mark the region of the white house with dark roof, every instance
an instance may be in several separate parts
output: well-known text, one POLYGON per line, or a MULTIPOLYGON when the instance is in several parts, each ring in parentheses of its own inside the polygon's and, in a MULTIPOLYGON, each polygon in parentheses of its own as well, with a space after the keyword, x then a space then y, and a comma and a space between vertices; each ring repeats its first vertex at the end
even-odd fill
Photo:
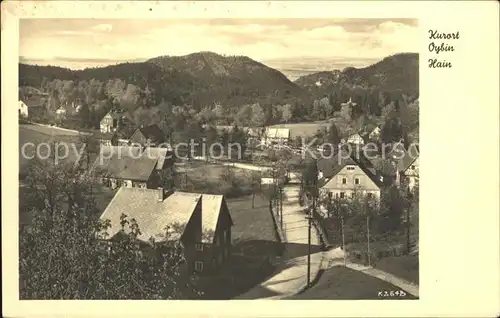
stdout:
POLYGON ((369 139, 371 140, 375 140, 375 141, 380 139, 381 130, 380 126, 376 126, 368 135, 369 139))
POLYGON ((290 139, 290 129, 286 128, 278 128, 275 127, 271 128, 266 128, 263 133, 261 137, 261 144, 264 145, 269 146, 274 144, 278 144, 287 145, 290 139))
POLYGON ((351 144, 358 145, 364 145, 366 141, 367 143, 368 138, 368 134, 362 133, 357 133, 350 135, 346 138, 346 142, 351 144))
POLYGON ((384 186, 383 179, 378 174, 367 158, 363 157, 362 153, 353 153, 342 147, 339 152, 331 158, 323 158, 317 162, 318 176, 318 186, 321 199, 322 198, 331 200, 335 198, 342 199, 350 199, 358 195, 379 199, 382 187, 384 186))
POLYGON ((396 164, 398 172, 396 182, 400 184, 407 181, 408 188, 412 191, 418 183, 419 179, 419 149, 417 145, 413 145, 406 151, 404 151, 404 155, 402 158, 398 159, 396 164))
POLYGON ((21 100, 19 100, 18 103, 18 109, 19 117, 24 117, 24 118, 28 117, 28 106, 21 100))
POLYGON ((126 187, 155 188, 161 184, 159 175, 156 170, 158 159, 149 157, 143 153, 141 147, 135 147, 105 146, 101 146, 100 152, 95 160, 91 170, 95 177, 108 186, 114 189, 121 186, 126 187))
MULTIPOLYGON (((106 240, 119 239, 119 233, 123 233, 120 222, 122 214, 127 215, 129 219, 135 219, 140 229, 138 240, 147 245, 153 240, 157 249, 161 252, 162 243, 175 241, 180 242, 187 261, 188 269, 200 272, 211 272, 220 268, 231 255, 231 229, 233 222, 223 195, 215 195, 181 192, 168 193, 162 188, 154 189, 120 188, 99 218, 103 221, 109 220, 112 226, 106 230, 106 240), (168 225, 173 231, 165 233, 168 225)), ((129 230, 125 228, 125 233, 129 230)))

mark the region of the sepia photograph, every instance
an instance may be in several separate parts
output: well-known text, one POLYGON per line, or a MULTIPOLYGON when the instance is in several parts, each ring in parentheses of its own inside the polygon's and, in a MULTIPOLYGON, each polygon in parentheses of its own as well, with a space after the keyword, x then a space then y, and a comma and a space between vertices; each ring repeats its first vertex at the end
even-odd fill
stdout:
POLYGON ((18 139, 19 143, 19 300, 150 300, 261 300, 406 300, 419 298, 419 20, 415 18, 296 18, 132 19, 36 18, 19 20, 18 139))

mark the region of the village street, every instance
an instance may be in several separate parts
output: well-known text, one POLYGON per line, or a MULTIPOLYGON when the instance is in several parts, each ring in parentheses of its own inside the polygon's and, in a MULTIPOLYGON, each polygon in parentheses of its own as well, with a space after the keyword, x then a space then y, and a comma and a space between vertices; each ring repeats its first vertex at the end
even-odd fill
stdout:
MULTIPOLYGON (((293 185, 284 188, 285 197, 283 207, 283 226, 286 243, 286 247, 284 255, 273 276, 252 289, 236 298, 237 299, 278 299, 287 297, 295 294, 304 289, 307 285, 307 261, 308 239, 308 223, 305 212, 299 204, 298 196, 300 187, 293 185)), ((310 279, 313 281, 321 268, 324 256, 324 252, 320 251, 320 242, 314 226, 311 227, 311 260, 310 279)))

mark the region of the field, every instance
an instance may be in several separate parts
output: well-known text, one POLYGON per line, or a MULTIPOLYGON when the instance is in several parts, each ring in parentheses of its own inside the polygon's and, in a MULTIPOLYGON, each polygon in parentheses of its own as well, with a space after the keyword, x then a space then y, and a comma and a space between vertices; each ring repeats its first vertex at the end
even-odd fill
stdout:
POLYGON ((374 267, 392 274, 413 283, 419 284, 419 259, 418 255, 409 255, 394 257, 385 258, 380 260, 376 262, 374 267))
POLYGON ((228 197, 239 197, 243 195, 251 193, 251 180, 250 171, 243 169, 192 160, 188 162, 184 161, 176 164, 177 184, 177 188, 183 191, 199 192, 215 194, 222 194, 228 197), (233 182, 232 183, 222 178, 223 174, 232 173, 233 182))
POLYGON ((382 280, 354 270, 341 266, 337 266, 326 270, 321 276, 318 283, 303 293, 291 297, 290 299, 303 300, 311 299, 326 300, 351 300, 402 299, 415 299, 415 297, 409 294, 403 297, 399 296, 388 298, 383 298, 377 295, 381 291, 400 291, 400 288, 382 280))
POLYGON ((241 197, 227 200, 228 207, 233 221, 232 234, 233 252, 226 268, 220 271, 219 275, 209 277, 204 288, 205 294, 203 298, 217 300, 230 299, 247 291, 269 277, 274 272, 274 267, 269 260, 282 253, 282 245, 277 241, 272 218, 269 211, 268 201, 257 195, 255 199, 255 205, 252 209, 252 196, 241 197))
MULTIPOLYGON (((33 125, 25 124, 19 126, 19 166, 20 172, 22 175, 31 159, 27 158, 35 155, 35 147, 40 144, 49 142, 52 140, 61 143, 65 143, 69 145, 70 149, 68 158, 76 158, 76 154, 72 149, 71 145, 78 141, 78 136, 71 133, 67 134, 66 132, 52 128, 33 125), (34 148, 31 144, 26 146, 25 151, 26 156, 23 156, 22 147, 29 143, 34 143, 34 148)), ((44 156, 48 154, 47 147, 40 147, 40 155, 44 156)), ((60 154, 63 154, 62 150, 60 154)))
POLYGON ((239 198, 231 199, 227 201, 229 210, 231 214, 234 224, 232 231, 232 237, 235 248, 235 253, 241 253, 248 256, 273 256, 279 254, 281 246, 277 240, 271 215, 269 211, 269 202, 257 194, 255 197, 255 207, 252 209, 252 196, 248 196, 239 198))

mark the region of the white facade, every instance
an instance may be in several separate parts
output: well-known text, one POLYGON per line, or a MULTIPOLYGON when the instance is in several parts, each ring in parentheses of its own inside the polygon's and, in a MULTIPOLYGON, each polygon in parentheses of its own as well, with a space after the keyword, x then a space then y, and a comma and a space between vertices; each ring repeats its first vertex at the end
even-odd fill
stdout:
POLYGON ((261 144, 264 145, 268 146, 274 143, 282 144, 286 145, 288 142, 290 138, 290 130, 287 128, 266 128, 266 129, 261 139, 261 144))
POLYGON ((359 145, 363 145, 365 142, 361 135, 357 134, 353 134, 347 138, 347 143, 348 143, 359 145))
POLYGON ((380 127, 377 127, 373 129, 373 131, 369 134, 369 138, 373 140, 375 140, 379 139, 381 131, 380 127))
POLYGON ((26 104, 22 101, 19 101, 18 104, 18 108, 19 116, 22 117, 28 117, 28 108, 26 104))

